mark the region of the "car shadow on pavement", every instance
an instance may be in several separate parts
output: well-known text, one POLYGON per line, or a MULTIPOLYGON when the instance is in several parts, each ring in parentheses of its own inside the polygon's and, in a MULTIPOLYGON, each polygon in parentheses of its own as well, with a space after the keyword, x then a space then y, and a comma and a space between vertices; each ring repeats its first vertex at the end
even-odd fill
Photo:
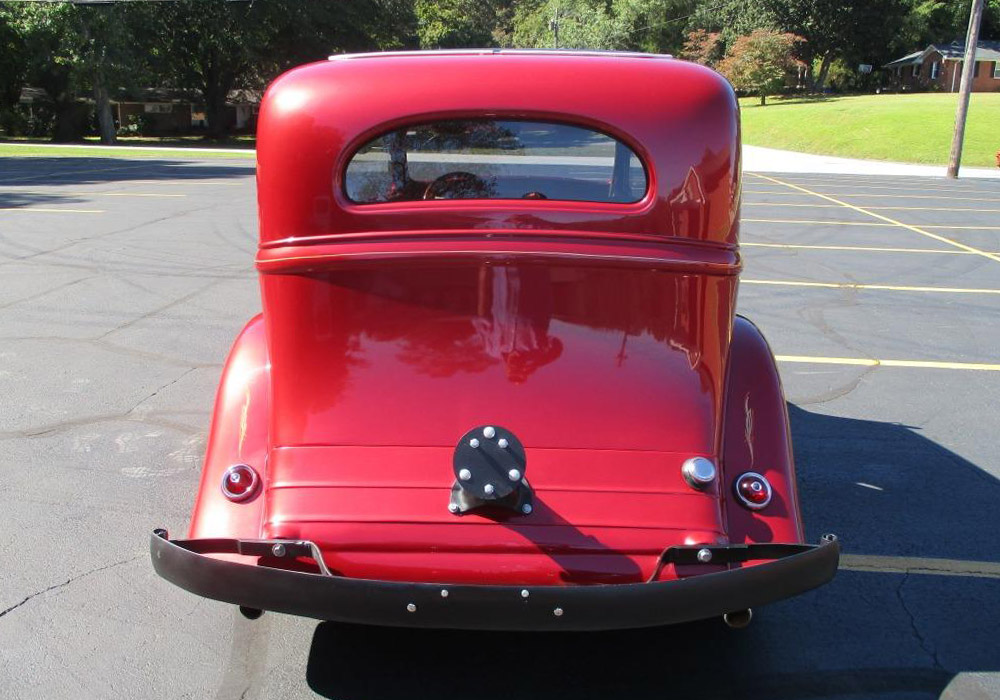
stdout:
POLYGON ((496 633, 378 628, 326 622, 317 625, 308 661, 307 682, 321 696, 343 700, 442 698, 688 698, 814 698, 875 697, 938 698, 959 672, 1000 672, 997 632, 1000 627, 1000 556, 994 540, 1000 528, 1000 481, 906 425, 825 416, 789 405, 804 514, 810 541, 831 530, 841 537, 845 554, 842 569, 829 586, 758 610, 749 629, 731 631, 718 620, 642 630, 593 633, 496 633))
POLYGON ((0 157, 0 188, 19 187, 67 187, 108 183, 127 182, 136 180, 175 181, 248 177, 255 173, 255 162, 251 159, 226 159, 216 162, 198 160, 198 153, 191 153, 191 160, 150 158, 80 157, 69 156, 53 158, 37 156, 23 157, 0 157))

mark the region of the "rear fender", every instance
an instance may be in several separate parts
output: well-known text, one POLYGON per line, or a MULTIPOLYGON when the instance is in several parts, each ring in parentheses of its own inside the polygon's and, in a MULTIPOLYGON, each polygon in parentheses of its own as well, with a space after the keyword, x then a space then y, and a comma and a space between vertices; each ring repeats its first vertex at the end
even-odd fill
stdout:
POLYGON ((190 538, 259 538, 267 476, 266 465, 268 435, 267 431, 270 373, 262 315, 257 315, 249 321, 237 338, 226 360, 216 398, 202 477, 190 527, 190 538), (221 485, 225 469, 237 463, 247 464, 257 471, 263 483, 249 500, 236 503, 223 496, 221 485))
POLYGON ((780 379, 772 352, 760 331, 747 319, 737 315, 734 322, 729 358, 723 431, 721 493, 730 541, 736 543, 771 542, 804 542, 804 537, 799 507, 788 415, 780 379), (769 481, 773 490, 772 502, 761 511, 751 511, 741 505, 734 492, 734 482, 739 475, 748 471, 760 473, 769 481))

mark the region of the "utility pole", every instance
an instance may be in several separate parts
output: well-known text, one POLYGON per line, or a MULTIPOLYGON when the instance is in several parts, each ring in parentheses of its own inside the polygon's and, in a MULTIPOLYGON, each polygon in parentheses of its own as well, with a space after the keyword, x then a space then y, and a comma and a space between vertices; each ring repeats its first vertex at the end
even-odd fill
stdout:
POLYGON ((559 49, 559 10, 560 9, 556 8, 553 18, 549 23, 549 28, 553 31, 554 35, 554 48, 559 49))
POLYGON ((966 40, 965 52, 958 104, 956 115, 954 132, 947 172, 947 176, 951 178, 957 178, 960 164, 966 123, 974 70, 976 65, 975 57, 983 8, 983 0, 973 0, 966 40))

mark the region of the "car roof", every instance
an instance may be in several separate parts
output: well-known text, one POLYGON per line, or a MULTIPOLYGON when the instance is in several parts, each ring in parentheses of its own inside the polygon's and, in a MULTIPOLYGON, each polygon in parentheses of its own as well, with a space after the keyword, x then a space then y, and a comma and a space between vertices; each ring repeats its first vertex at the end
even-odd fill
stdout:
POLYGON ((336 54, 329 56, 328 60, 347 60, 371 58, 456 56, 505 56, 509 55, 526 56, 565 56, 660 59, 672 59, 673 55, 594 49, 514 49, 492 48, 465 48, 455 49, 392 51, 336 54))
POLYGON ((272 82, 259 110, 257 151, 262 240, 271 245, 286 239, 340 234, 488 226, 523 228, 528 217, 534 227, 554 229, 572 226, 650 232, 716 241, 730 239, 738 206, 739 146, 738 107, 732 87, 719 74, 703 66, 658 55, 619 52, 485 49, 348 55, 295 68, 272 82), (644 164, 649 175, 649 196, 633 205, 557 201, 529 204, 495 200, 406 207, 405 215, 392 203, 359 208, 346 197, 344 169, 357 149, 378 136, 401 127, 444 120, 469 118, 512 119, 569 124, 604 133, 628 145, 644 164))

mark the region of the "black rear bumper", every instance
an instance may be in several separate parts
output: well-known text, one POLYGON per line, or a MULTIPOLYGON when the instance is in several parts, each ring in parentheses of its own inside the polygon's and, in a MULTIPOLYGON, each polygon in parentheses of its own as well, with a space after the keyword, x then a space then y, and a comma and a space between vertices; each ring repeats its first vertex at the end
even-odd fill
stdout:
MULTIPOLYGON (((710 546, 713 564, 768 559, 767 563, 692 576, 676 580, 641 583, 576 586, 449 585, 356 579, 225 561, 204 555, 214 553, 265 554, 276 542, 228 540, 168 540, 165 530, 156 530, 150 540, 153 567, 161 577, 197 595, 242 606, 328 620, 390 626, 498 630, 592 630, 648 627, 707 618, 788 598, 827 583, 834 577, 839 559, 839 545, 833 536, 825 536, 819 545, 781 544, 710 546)), ((661 563, 697 564, 699 547, 670 547, 661 554, 661 563)), ((282 545, 308 553, 311 543, 287 542, 282 545)))

